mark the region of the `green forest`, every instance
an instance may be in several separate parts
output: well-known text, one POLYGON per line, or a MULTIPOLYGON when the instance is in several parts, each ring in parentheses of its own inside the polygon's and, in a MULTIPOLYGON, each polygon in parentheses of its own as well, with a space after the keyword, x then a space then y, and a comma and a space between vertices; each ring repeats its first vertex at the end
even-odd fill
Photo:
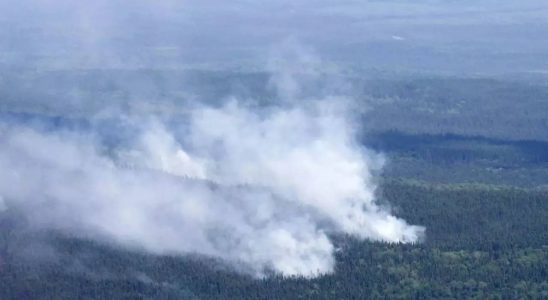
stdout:
POLYGON ((349 300, 406 299, 548 300, 548 0, 83 0, 0 0, 0 300, 349 300))
MULTIPOLYGON (((548 151, 545 95, 548 91, 546 86, 515 81, 509 91, 505 81, 478 79, 391 79, 379 81, 365 80, 362 102, 372 109, 364 114, 360 141, 364 146, 382 153, 386 160, 384 167, 376 177, 378 202, 410 223, 426 226, 425 238, 416 244, 394 244, 358 240, 350 236, 332 234, 331 238, 337 247, 335 272, 311 279, 300 277, 286 277, 275 274, 261 278, 251 277, 216 259, 195 255, 182 256, 156 255, 121 248, 82 237, 47 231, 29 230, 23 217, 15 211, 0 211, 0 299, 548 299, 548 151), (438 110, 458 99, 469 99, 458 104, 462 108, 443 115, 438 110), (482 113, 493 105, 494 98, 509 105, 497 107, 505 114, 482 113), (511 115, 512 102, 526 108, 511 115)), ((60 108, 16 108, 6 104, 2 109, 2 119, 17 122, 23 119, 68 128, 85 128, 89 126, 83 117, 66 111, 57 116, 51 114, 60 108)), ((262 86, 265 77, 246 75, 214 75, 209 77, 203 74, 193 84, 204 89, 196 93, 211 96, 235 90, 229 85, 262 86), (223 91, 204 90, 212 82, 223 91)), ((254 96, 268 91, 251 89, 239 92, 254 96)), ((161 100, 157 107, 169 105, 161 100)), ((98 89, 90 83, 89 91, 98 89)))
MULTIPOLYGON (((56 249, 59 256, 55 262, 37 263, 3 259, 0 285, 3 299, 49 299, 53 294, 58 299, 269 299, 385 299, 544 299, 548 297, 548 246, 546 242, 548 238, 548 190, 536 190, 476 184, 430 184, 401 180, 385 180, 379 192, 381 199, 391 204, 395 212, 409 220, 427 226, 426 239, 421 243, 413 245, 358 241, 348 236, 332 236, 338 248, 335 273, 313 279, 273 276, 262 279, 256 279, 236 273, 228 267, 220 267, 218 261, 202 257, 183 257, 156 256, 115 249, 90 241, 48 233, 42 239, 56 249)), ((5 237, 4 253, 10 254, 10 248, 36 242, 35 237, 22 234, 15 240, 5 237)))

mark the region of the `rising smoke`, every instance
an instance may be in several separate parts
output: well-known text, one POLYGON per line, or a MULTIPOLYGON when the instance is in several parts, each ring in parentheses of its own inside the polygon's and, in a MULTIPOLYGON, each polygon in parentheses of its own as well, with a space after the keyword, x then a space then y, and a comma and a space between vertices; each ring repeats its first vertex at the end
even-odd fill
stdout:
POLYGON ((185 108, 186 114, 174 123, 159 116, 137 116, 129 115, 93 118, 88 129, 44 127, 18 122, 0 122, 0 211, 13 209, 22 212, 34 227, 81 235, 133 249, 160 254, 198 254, 222 259, 233 264, 243 265, 257 277, 273 271, 287 275, 313 276, 334 271, 334 246, 328 235, 343 233, 359 238, 391 242, 416 242, 423 234, 423 227, 409 225, 375 203, 373 172, 382 167, 383 157, 364 148, 356 140, 358 128, 352 114, 354 109, 349 98, 335 94, 329 89, 310 95, 306 87, 320 77, 321 62, 302 48, 291 42, 272 52, 269 68, 272 74, 269 86, 279 98, 277 105, 264 107, 233 99, 220 106, 194 105, 185 108), (112 134, 119 127, 105 128, 105 124, 117 124, 126 130, 112 134))
MULTIPOLYGON (((197 253, 247 265, 258 276, 270 270, 289 275, 311 276, 332 271, 334 266, 333 247, 328 233, 346 233, 360 238, 394 242, 414 242, 421 237, 422 228, 410 225, 375 205, 371 171, 382 166, 382 157, 359 146, 355 140, 356 129, 343 105, 345 98, 328 97, 317 101, 305 101, 307 107, 297 104, 258 109, 247 108, 234 100, 220 107, 194 107, 185 120, 180 120, 182 134, 178 137, 158 118, 143 120, 125 119, 126 125, 134 129, 135 135, 123 137, 128 141, 115 147, 105 145, 96 131, 41 130, 21 125, 6 125, 1 128, 0 151, 0 193, 9 205, 22 210, 37 228, 51 228, 67 232, 84 232, 96 238, 108 238, 122 245, 163 254, 197 253)), ((289 74, 276 74, 271 82, 289 98, 296 94, 298 73, 289 70, 289 74), (288 92, 288 81, 292 92, 288 92)))

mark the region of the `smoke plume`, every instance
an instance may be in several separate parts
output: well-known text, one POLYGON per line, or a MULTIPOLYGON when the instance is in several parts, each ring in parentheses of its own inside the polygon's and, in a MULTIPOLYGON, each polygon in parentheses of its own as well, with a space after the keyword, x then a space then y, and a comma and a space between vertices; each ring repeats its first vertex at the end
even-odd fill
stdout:
MULTIPOLYGON (((244 268, 259 277, 274 271, 286 275, 316 276, 334 271, 334 246, 329 236, 341 233, 359 238, 390 242, 416 242, 421 236, 424 228, 410 225, 375 203, 373 173, 382 167, 383 157, 364 148, 356 139, 358 128, 354 120, 352 101, 341 93, 341 83, 325 82, 324 65, 300 45, 289 42, 271 52, 268 68, 272 74, 268 86, 278 101, 273 105, 264 105, 264 99, 230 99, 221 105, 183 104, 176 108, 186 112, 168 120, 166 116, 110 112, 87 118, 88 126, 52 126, 34 122, 16 122, 0 119, 0 212, 14 210, 25 216, 32 227, 83 236, 140 251, 174 255, 198 254, 221 259, 244 268)), ((100 8, 75 5, 83 15, 72 16, 72 3, 64 10, 57 10, 46 1, 35 10, 45 12, 39 18, 68 14, 79 26, 62 26, 64 18, 54 18, 44 23, 42 38, 54 38, 58 28, 76 28, 57 37, 68 44, 78 45, 78 50, 57 51, 62 42, 49 40, 50 50, 64 58, 57 67, 70 68, 140 66, 116 58, 141 56, 131 51, 133 43, 141 45, 140 35, 133 31, 148 29, 146 21, 128 27, 121 15, 108 16, 117 11, 100 0, 100 8), (120 41, 131 45, 118 46, 120 41)), ((147 0, 142 5, 159 8, 141 16, 158 21, 172 11, 172 1, 164 1, 166 7, 158 7, 147 0)), ((41 47, 24 44, 16 47, 30 51, 41 47)), ((135 86, 126 88, 131 92, 139 89, 135 86)), ((41 107, 48 105, 36 100, 41 107)), ((144 99, 153 104, 155 99, 144 99)), ((38 13, 28 10, 30 16, 38 13)), ((30 61, 38 66, 40 61, 30 61)))
MULTIPOLYGON (((74 233, 84 233, 94 238, 111 240, 121 245, 160 254, 178 254, 197 253, 244 265, 258 276, 272 270, 287 275, 313 276, 333 271, 334 264, 334 247, 327 235, 334 233, 347 233, 358 238, 394 242, 416 242, 423 228, 409 225, 375 204, 372 171, 382 166, 382 156, 371 152, 359 145, 355 140, 356 128, 343 105, 344 99, 328 97, 315 101, 304 101, 305 105, 283 105, 260 109, 252 109, 233 100, 219 107, 200 106, 190 109, 188 115, 171 128, 160 118, 122 118, 114 120, 132 132, 115 141, 105 141, 98 130, 43 129, 23 124, 4 124, 0 130, 0 193, 6 205, 23 211, 34 226, 74 233)), ((274 76, 273 85, 290 83, 292 92, 283 95, 296 95, 295 73, 274 76)))

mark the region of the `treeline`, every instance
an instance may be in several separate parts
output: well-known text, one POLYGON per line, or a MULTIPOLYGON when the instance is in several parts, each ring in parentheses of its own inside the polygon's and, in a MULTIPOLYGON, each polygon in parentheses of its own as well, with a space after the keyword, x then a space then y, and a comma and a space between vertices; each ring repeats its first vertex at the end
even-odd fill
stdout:
MULTIPOLYGON (((113 248, 93 242, 69 237, 50 236, 47 243, 56 250, 55 260, 38 263, 23 259, 4 262, 0 274, 0 299, 7 299, 179 299, 471 299, 544 299, 548 297, 548 223, 548 192, 481 185, 434 185, 404 181, 385 181, 379 191, 381 202, 390 202, 394 212, 412 223, 427 226, 426 240, 419 244, 390 244, 362 241, 346 236, 333 236, 335 243, 341 250, 336 253, 336 272, 313 279, 274 277, 258 279, 239 274, 211 259, 196 257, 176 257, 147 255, 113 248)), ((21 245, 25 239, 24 234, 17 241, 21 245)), ((30 244, 37 242, 28 238, 30 244)))
POLYGON ((451 78, 435 77, 427 78, 412 77, 405 79, 372 80, 362 83, 363 90, 359 93, 371 111, 364 116, 363 124, 367 129, 377 131, 396 130, 414 134, 455 134, 469 136, 482 136, 492 138, 518 140, 537 140, 548 141, 548 104, 548 86, 539 83, 479 78, 451 78))
POLYGON ((383 153, 387 158, 387 163, 383 169, 383 176, 390 178, 399 178, 416 179, 434 183, 482 183, 525 187, 532 188, 547 184, 548 172, 548 142, 531 140, 503 140, 491 138, 450 134, 409 134, 392 130, 385 132, 366 133, 361 139, 364 144, 373 149, 383 153))
MULTIPOLYGON (((371 78, 371 74, 363 73, 318 76, 317 82, 301 85, 301 94, 309 98, 321 99, 328 95, 345 95, 356 100, 356 107, 365 107, 367 112, 363 115, 362 124, 366 130, 380 131, 397 130, 414 134, 447 134, 472 135, 503 139, 548 141, 548 86, 539 79, 524 80, 512 79, 464 78, 454 77, 392 74, 381 79, 371 78)), ((263 72, 236 72, 146 69, 130 70, 62 70, 50 71, 20 70, 16 72, 6 72, 0 79, 0 112, 17 112, 86 118, 110 108, 120 112, 154 114, 169 116, 183 114, 186 104, 200 103, 214 105, 225 103, 228 98, 233 97, 250 106, 273 105, 279 104, 275 91, 269 83, 271 74, 263 72)))

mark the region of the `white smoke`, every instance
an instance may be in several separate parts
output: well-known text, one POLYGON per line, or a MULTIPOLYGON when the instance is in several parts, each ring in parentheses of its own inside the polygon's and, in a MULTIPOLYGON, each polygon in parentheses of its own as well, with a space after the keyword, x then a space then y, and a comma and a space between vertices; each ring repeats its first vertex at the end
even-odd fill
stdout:
POLYGON ((283 100, 280 106, 251 109, 234 100, 220 107, 203 106, 190 108, 188 116, 179 122, 180 128, 169 127, 161 118, 151 119, 133 118, 123 119, 136 133, 122 137, 126 141, 113 148, 102 141, 100 133, 93 131, 42 130, 23 125, 5 125, 0 128, 0 191, 9 206, 22 210, 34 226, 87 235, 97 239, 107 239, 125 246, 161 254, 178 254, 197 253, 244 265, 259 277, 272 270, 287 275, 314 276, 334 271, 333 245, 328 234, 345 233, 359 238, 391 242, 416 242, 423 233, 423 227, 411 226, 376 205, 372 172, 382 166, 383 158, 359 145, 355 138, 357 129, 349 112, 348 99, 326 95, 321 99, 308 99, 299 78, 314 79, 320 68, 316 60, 299 48, 291 56, 292 63, 282 61, 269 82, 283 100))
POLYGON ((14 205, 22 207, 36 225, 72 231, 84 230, 99 236, 107 236, 122 244, 144 248, 155 253, 200 253, 247 264, 259 274, 270 268, 283 274, 311 276, 333 270, 333 246, 328 237, 327 232, 344 232, 363 238, 395 242, 414 242, 422 230, 392 216, 375 205, 369 167, 377 157, 367 156, 352 142, 351 131, 342 116, 332 115, 329 109, 317 109, 312 112, 303 109, 277 110, 263 117, 234 104, 225 107, 197 109, 192 115, 187 143, 192 154, 181 147, 165 127, 156 122, 138 138, 130 156, 125 149, 116 160, 103 153, 92 137, 72 133, 42 132, 22 127, 3 128, 0 151, 0 193, 14 205), (197 177, 215 182, 216 187, 178 176, 197 177))

